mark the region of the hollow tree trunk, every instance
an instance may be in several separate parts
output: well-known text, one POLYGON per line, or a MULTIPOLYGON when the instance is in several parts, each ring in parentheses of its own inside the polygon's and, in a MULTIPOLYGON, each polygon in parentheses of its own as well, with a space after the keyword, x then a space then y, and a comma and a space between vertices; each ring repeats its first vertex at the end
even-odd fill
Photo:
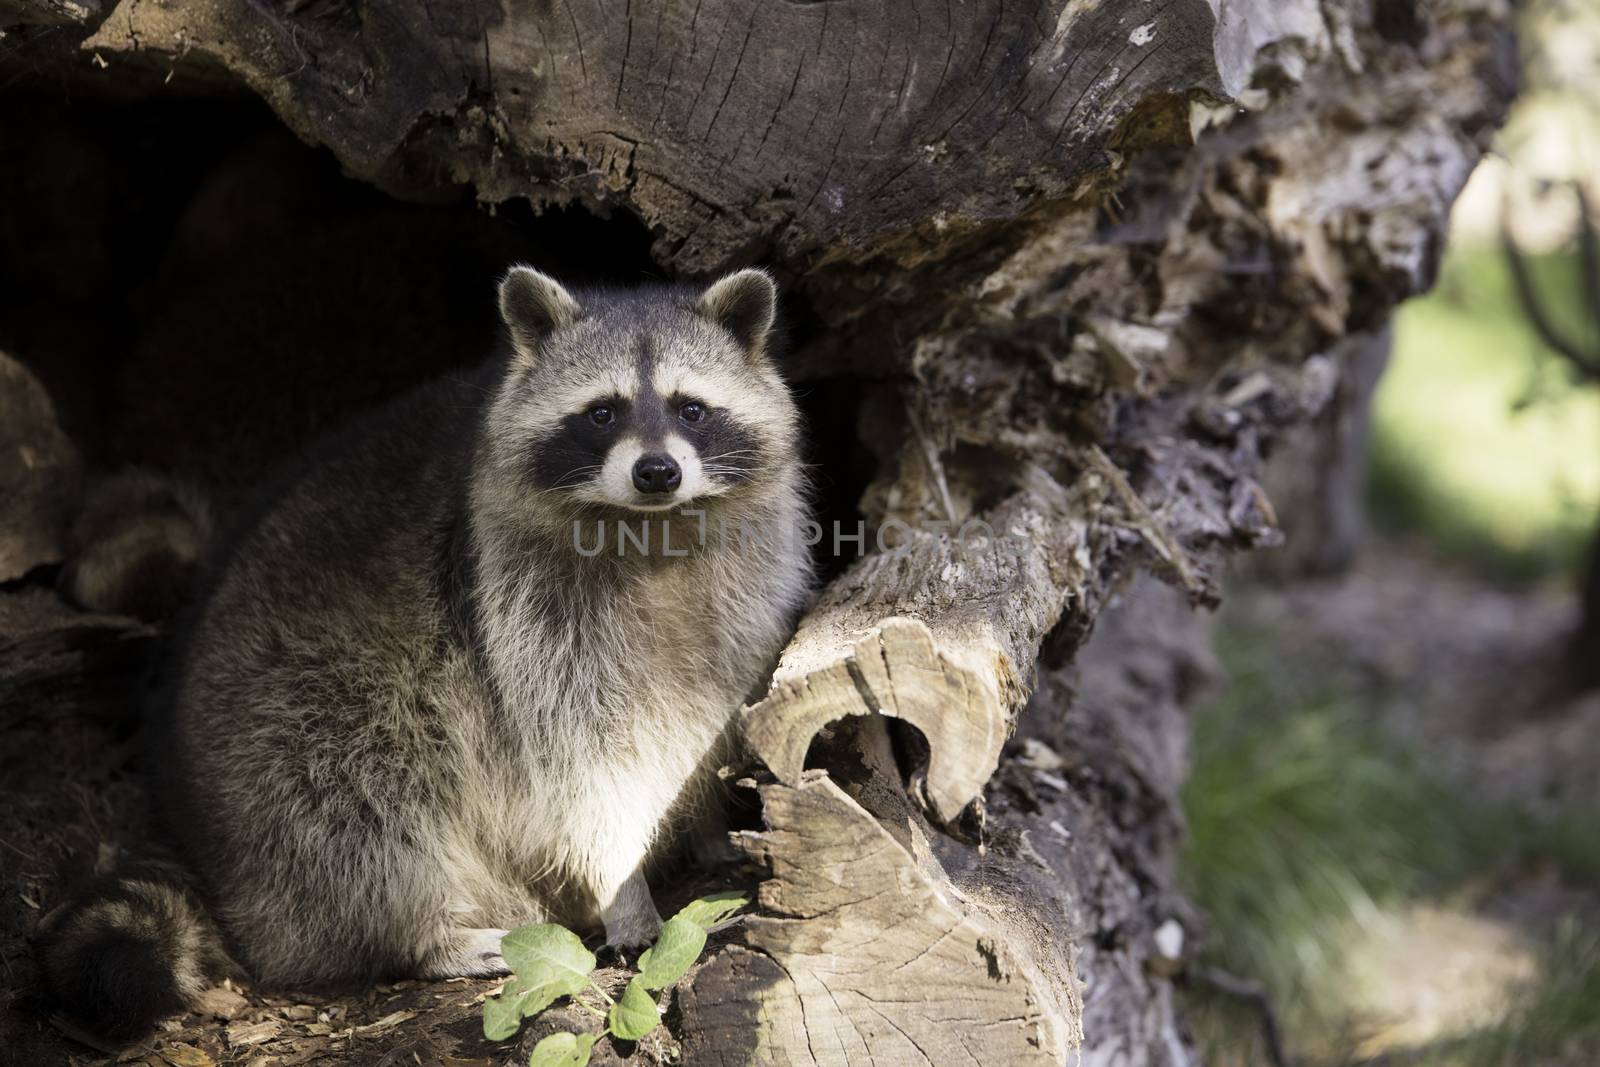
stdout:
POLYGON ((1273 510, 1256 479, 1273 436, 1315 417, 1340 383, 1339 338, 1381 326, 1393 304, 1431 281, 1448 207, 1501 116, 1511 90, 1505 6, 1486 0, 1174 0, 1168 3, 690 3, 562 4, 120 3, 104 14, 51 0, 5 0, 32 28, 82 24, 82 50, 39 40, 78 79, 175 76, 193 92, 242 81, 304 139, 328 147, 347 171, 404 198, 470 183, 479 198, 633 213, 649 226, 659 267, 679 275, 762 261, 821 325, 794 357, 796 378, 852 375, 869 394, 859 433, 882 471, 864 499, 873 550, 825 589, 783 657, 770 694, 743 715, 766 826, 740 842, 766 869, 758 912, 677 993, 676 1035, 690 1064, 976 1063, 1190 1063, 1167 979, 1181 964, 1187 913, 1171 890, 1185 734, 1180 704, 1206 672, 1189 606, 1215 602, 1222 554, 1275 540, 1273 510), (1184 594, 1128 589, 1142 567, 1184 594))

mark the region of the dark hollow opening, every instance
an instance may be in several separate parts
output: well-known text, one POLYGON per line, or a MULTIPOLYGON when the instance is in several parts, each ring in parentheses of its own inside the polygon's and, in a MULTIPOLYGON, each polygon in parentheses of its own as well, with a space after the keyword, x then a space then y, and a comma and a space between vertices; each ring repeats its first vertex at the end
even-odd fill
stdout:
MULTIPOLYGON (((71 100, 59 89, 12 88, 0 122, 0 246, 0 350, 22 361, 42 381, 91 474, 136 465, 181 473, 202 484, 223 516, 235 511, 268 476, 349 416, 432 377, 471 366, 494 351, 500 328, 494 305, 495 282, 510 262, 526 262, 575 285, 632 283, 662 277, 650 254, 651 234, 640 220, 621 210, 605 219, 577 205, 536 212, 521 201, 486 209, 463 188, 427 204, 402 202, 342 174, 330 153, 300 143, 261 103, 250 97, 129 101, 99 98, 71 100)), ((821 522, 854 530, 858 499, 873 471, 856 437, 857 382, 834 379, 793 383, 809 427, 808 461, 821 522)), ((815 328, 790 294, 785 312, 790 353, 803 346, 815 328)), ((818 546, 820 571, 830 577, 854 557, 834 559, 827 538, 818 546)))

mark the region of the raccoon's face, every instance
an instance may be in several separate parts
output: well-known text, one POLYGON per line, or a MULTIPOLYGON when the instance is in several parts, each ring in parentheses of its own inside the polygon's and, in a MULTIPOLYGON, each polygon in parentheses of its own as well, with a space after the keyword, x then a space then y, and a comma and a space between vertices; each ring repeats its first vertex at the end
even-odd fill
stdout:
POLYGON ((775 310, 776 290, 770 278, 755 269, 732 274, 703 291, 668 288, 583 294, 582 302, 552 279, 528 268, 516 267, 501 284, 500 306, 516 350, 511 373, 496 403, 496 427, 526 483, 543 495, 554 494, 571 501, 641 511, 660 511, 735 493, 763 483, 777 467, 795 463, 796 413, 790 396, 765 354, 775 310))

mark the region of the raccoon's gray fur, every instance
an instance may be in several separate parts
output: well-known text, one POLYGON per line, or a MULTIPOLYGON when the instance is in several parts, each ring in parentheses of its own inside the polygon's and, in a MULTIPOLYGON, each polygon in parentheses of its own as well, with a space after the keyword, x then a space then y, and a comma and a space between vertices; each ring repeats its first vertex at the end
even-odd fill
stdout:
POLYGON ((218 976, 239 973, 192 887, 188 872, 168 861, 142 860, 102 878, 77 901, 52 911, 41 921, 40 964, 61 1005, 82 1016, 95 1029, 112 1036, 132 1036, 158 1018, 180 1012, 218 976))
MULTIPOLYGON (((764 273, 742 270, 702 291, 669 287, 573 294, 535 270, 515 267, 500 286, 500 305, 514 348, 508 360, 412 394, 345 439, 273 505, 224 566, 187 642, 169 718, 153 751, 161 806, 231 953, 258 982, 290 988, 398 973, 433 978, 501 973, 500 935, 529 920, 603 926, 610 945, 649 941, 661 923, 642 873, 718 767, 730 719, 768 673, 809 585, 808 555, 794 535, 805 514, 796 410, 766 351, 776 292, 764 273), (635 539, 592 551, 601 524, 629 523, 635 539), (637 533, 648 522, 653 551, 637 551, 637 533)), ((50 981, 69 1002, 82 991, 95 937, 118 917, 102 910, 98 926, 69 916, 55 924, 75 947, 43 955, 50 981)))
POLYGON ((194 584, 211 532, 211 519, 204 499, 194 487, 154 472, 135 468, 93 482, 68 533, 67 562, 58 581, 61 591, 73 602, 90 610, 114 612, 151 620, 171 615, 194 584))

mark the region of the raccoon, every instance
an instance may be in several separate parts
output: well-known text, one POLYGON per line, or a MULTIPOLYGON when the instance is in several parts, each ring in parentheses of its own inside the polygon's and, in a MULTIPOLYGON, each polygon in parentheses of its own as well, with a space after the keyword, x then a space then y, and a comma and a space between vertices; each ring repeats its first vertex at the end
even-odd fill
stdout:
POLYGON ((150 470, 135 468, 96 481, 90 488, 67 535, 68 561, 58 580, 58 588, 67 599, 88 610, 114 612, 152 621, 172 616, 195 583, 212 530, 209 507, 197 488, 150 470))
POLYGON ((651 941, 660 925, 644 869, 693 817, 723 758, 732 717, 767 677, 810 585, 809 553, 796 535, 806 513, 797 410, 768 353, 777 293, 768 275, 744 269, 702 290, 666 286, 574 293, 534 269, 513 267, 498 289, 510 354, 465 377, 425 386, 342 437, 273 503, 232 552, 199 610, 174 676, 174 697, 151 731, 158 808, 191 877, 132 876, 52 917, 40 954, 48 982, 63 1003, 92 1004, 102 1033, 138 1033, 230 961, 265 986, 316 987, 393 975, 436 979, 505 973, 498 943, 506 930, 534 920, 603 929, 607 945, 630 948, 651 941))

